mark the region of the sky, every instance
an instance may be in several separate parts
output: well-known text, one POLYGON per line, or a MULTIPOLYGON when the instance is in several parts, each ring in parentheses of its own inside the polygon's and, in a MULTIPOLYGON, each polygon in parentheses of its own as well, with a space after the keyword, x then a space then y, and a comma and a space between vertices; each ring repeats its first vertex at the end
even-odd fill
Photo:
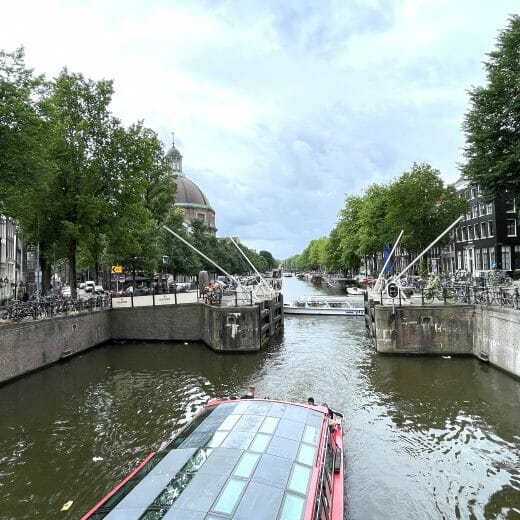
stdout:
POLYGON ((65 67, 93 80, 112 79, 115 91, 110 109, 126 126, 139 121, 156 132, 168 151, 175 131, 175 144, 183 156, 183 172, 204 191, 216 213, 217 236, 235 236, 249 248, 269 251, 279 260, 302 252, 312 240, 329 234, 336 224, 347 195, 362 195, 371 184, 386 184, 410 169, 414 162, 427 163, 439 170, 446 184, 457 180, 465 138, 461 127, 468 105, 468 88, 487 84, 483 63, 511 15, 520 12, 519 0, 86 0, 19 0, 3 3, 0 24, 0 49, 10 52, 21 46, 25 47, 26 65, 52 79, 65 67))

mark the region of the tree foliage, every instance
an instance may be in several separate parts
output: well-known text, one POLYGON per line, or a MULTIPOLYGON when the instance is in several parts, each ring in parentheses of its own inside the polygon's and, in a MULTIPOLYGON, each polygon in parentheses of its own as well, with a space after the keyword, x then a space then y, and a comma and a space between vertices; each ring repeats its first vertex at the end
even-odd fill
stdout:
POLYGON ((462 172, 471 182, 480 186, 488 200, 503 196, 508 192, 513 196, 520 196, 520 15, 515 15, 510 18, 508 27, 499 34, 496 50, 489 53, 485 66, 487 77, 487 85, 483 87, 475 87, 470 90, 470 108, 466 114, 463 126, 466 137, 466 145, 464 151, 466 162, 462 167, 462 172))
POLYGON ((400 230, 404 230, 400 245, 414 256, 423 250, 458 217, 466 211, 466 202, 458 196, 453 187, 445 187, 438 171, 427 164, 420 164, 414 163, 410 171, 402 174, 400 178, 389 186, 387 194, 387 209, 385 217, 385 227, 388 231, 383 235, 388 243, 399 234, 400 230))
POLYGON ((394 242, 401 229, 405 231, 400 245, 414 255, 419 253, 458 217, 466 211, 466 202, 457 195, 453 187, 445 187, 440 176, 440 172, 429 165, 414 163, 409 172, 405 172, 397 179, 387 185, 373 185, 368 187, 363 196, 347 196, 344 207, 340 213, 338 222, 328 237, 311 241, 307 248, 301 254, 291 260, 291 264, 300 269, 325 269, 329 271, 346 271, 357 272, 364 257, 380 258, 385 244, 394 242))

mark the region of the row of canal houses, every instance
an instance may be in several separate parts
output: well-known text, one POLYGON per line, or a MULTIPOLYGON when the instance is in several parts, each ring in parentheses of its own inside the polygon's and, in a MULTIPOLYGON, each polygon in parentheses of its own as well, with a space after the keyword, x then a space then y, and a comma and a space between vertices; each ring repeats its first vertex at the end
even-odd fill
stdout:
MULTIPOLYGON (((520 233, 518 220, 520 201, 505 196, 490 203, 485 202, 478 186, 471 185, 462 177, 454 184, 457 190, 468 202, 468 212, 452 233, 452 239, 449 245, 443 248, 433 247, 428 256, 428 268, 430 272, 439 272, 454 273, 458 271, 465 271, 471 273, 498 269, 507 271, 513 274, 520 274, 520 233)), ((26 246, 16 222, 9 217, 0 214, 0 303, 13 298, 19 298, 25 291, 30 295, 37 291, 38 271, 35 249, 26 246)), ((411 259, 402 254, 401 260, 403 268, 411 259)))

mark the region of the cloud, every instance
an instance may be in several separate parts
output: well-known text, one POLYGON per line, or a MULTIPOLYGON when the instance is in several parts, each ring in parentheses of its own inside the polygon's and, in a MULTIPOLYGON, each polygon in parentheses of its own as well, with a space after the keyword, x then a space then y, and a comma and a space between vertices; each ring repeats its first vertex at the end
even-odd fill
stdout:
POLYGON ((168 149, 171 143, 170 131, 175 130, 176 144, 184 157, 184 171, 207 195, 215 210, 220 236, 237 236, 250 248, 270 250, 277 259, 301 252, 311 240, 328 234, 335 224, 347 194, 360 194, 372 183, 386 183, 410 168, 413 162, 427 162, 441 171, 446 183, 456 180, 464 138, 460 129, 467 102, 467 88, 484 82, 482 62, 492 49, 499 30, 507 25, 507 16, 518 9, 516 0, 486 2, 435 0, 323 0, 207 1, 203 2, 155 0, 148 1, 52 0, 41 2, 28 0, 4 5, 0 47, 6 51, 25 45, 28 65, 52 77, 64 66, 94 79, 114 78, 113 112, 129 124, 141 119, 159 134, 168 149))

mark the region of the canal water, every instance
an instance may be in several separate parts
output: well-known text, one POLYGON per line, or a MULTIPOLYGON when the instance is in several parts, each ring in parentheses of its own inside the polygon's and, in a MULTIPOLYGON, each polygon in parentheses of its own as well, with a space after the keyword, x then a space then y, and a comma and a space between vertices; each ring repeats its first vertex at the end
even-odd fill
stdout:
MULTIPOLYGON (((365 337, 363 318, 286 316, 284 335, 259 354, 227 355, 214 353, 201 344, 109 344, 0 388, 0 519, 77 519, 140 461, 194 415, 208 398, 242 394, 250 383, 257 387, 257 395, 304 401, 309 395, 346 415, 345 430, 346 477, 345 486, 346 519, 520 519, 520 381, 471 358, 386 357, 376 354, 370 341, 365 337), (68 512, 59 511, 68 500, 74 502, 68 512)), ((284 278, 284 299, 321 291, 295 278, 284 278)))

